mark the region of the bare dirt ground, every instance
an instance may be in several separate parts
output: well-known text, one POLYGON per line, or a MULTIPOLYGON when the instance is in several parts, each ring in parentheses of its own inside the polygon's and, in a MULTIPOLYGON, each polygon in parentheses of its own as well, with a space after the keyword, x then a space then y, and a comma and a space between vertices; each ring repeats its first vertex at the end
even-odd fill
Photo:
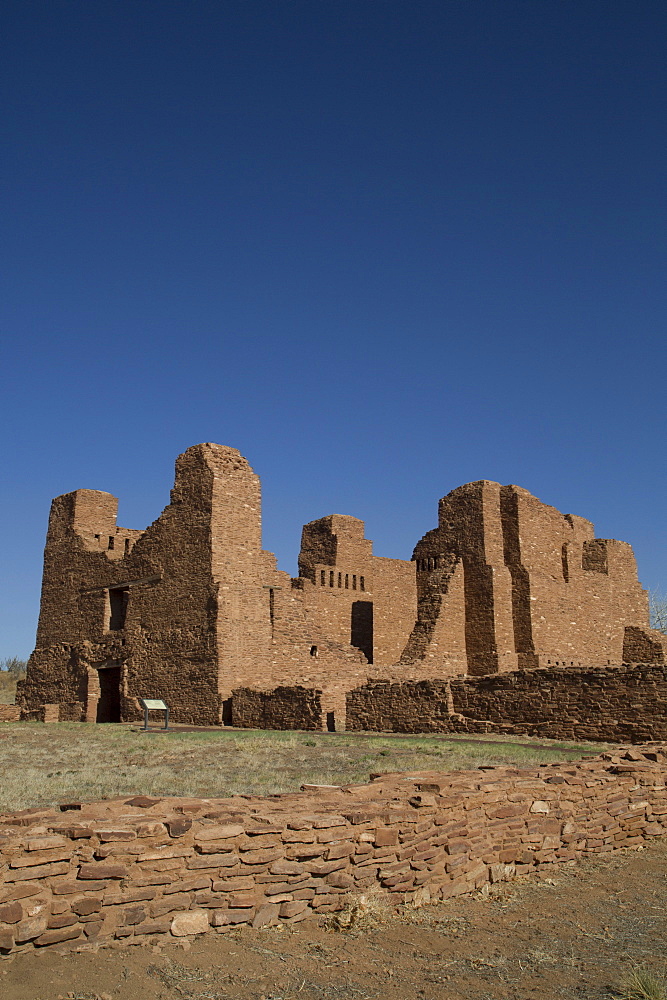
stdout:
POLYGON ((663 975, 667 964, 667 842, 663 840, 642 851, 625 851, 547 870, 539 876, 496 886, 491 891, 416 910, 375 906, 344 932, 311 919, 288 929, 238 929, 199 938, 186 950, 172 939, 162 944, 63 955, 52 949, 0 962, 0 995, 3 1000, 300 1000, 537 1000, 610 1000, 618 995, 625 974, 635 965, 663 975))

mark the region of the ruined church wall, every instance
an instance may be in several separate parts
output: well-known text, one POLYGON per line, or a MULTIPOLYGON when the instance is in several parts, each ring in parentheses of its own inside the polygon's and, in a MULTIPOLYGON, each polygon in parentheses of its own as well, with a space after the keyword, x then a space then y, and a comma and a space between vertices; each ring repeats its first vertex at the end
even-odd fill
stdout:
POLYGON ((651 664, 588 668, 558 668, 511 672, 505 674, 426 681, 372 681, 349 693, 347 701, 347 729, 359 731, 448 732, 489 732, 543 736, 555 739, 630 742, 667 739, 667 666, 651 664))
POLYGON ((323 788, 268 797, 240 796, 224 799, 128 798, 53 809, 35 809, 0 817, 0 955, 12 955, 52 946, 75 948, 147 943, 211 932, 225 933, 237 925, 270 926, 343 910, 353 894, 377 890, 396 902, 420 904, 450 898, 515 876, 550 870, 554 864, 641 846, 667 833, 667 747, 654 745, 578 761, 525 768, 491 767, 464 772, 436 771, 385 775, 366 785, 323 788))
MULTIPOLYGON (((502 487, 506 556, 515 572, 515 631, 525 647, 519 651, 534 654, 535 665, 546 666, 558 663, 569 665, 605 665, 622 661, 625 626, 647 624, 646 595, 637 581, 635 560, 629 545, 613 540, 595 539, 592 524, 584 519, 564 515, 517 487, 502 487), (523 593, 517 593, 525 578, 523 593)), ((531 666, 529 655, 523 665, 531 666)))
POLYGON ((169 703, 174 721, 212 723, 219 721, 220 709, 217 687, 217 659, 212 612, 215 600, 210 573, 210 500, 212 479, 193 448, 177 462, 177 476, 171 503, 145 532, 135 532, 126 550, 109 547, 117 506, 116 498, 93 491, 80 491, 54 500, 46 547, 38 646, 31 659, 21 696, 24 709, 37 709, 41 703, 83 701, 87 704, 87 719, 95 719, 96 698, 99 694, 98 669, 111 665, 121 667, 121 718, 139 718, 138 697, 162 697, 169 703), (127 591, 121 617, 112 628, 111 592, 118 588, 127 591), (85 663, 88 691, 72 698, 70 688, 80 680, 73 663, 85 663), (99 548, 105 537, 107 548, 99 548))
POLYGON ((374 648, 373 665, 378 668, 386 667, 398 662, 412 631, 417 615, 416 569, 415 562, 374 556, 372 562, 372 584, 374 648))
POLYGON ((245 688, 235 689, 232 695, 232 725, 241 728, 277 730, 323 730, 323 717, 321 701, 321 691, 293 685, 291 686, 280 686, 270 691, 259 691, 255 689, 245 688))

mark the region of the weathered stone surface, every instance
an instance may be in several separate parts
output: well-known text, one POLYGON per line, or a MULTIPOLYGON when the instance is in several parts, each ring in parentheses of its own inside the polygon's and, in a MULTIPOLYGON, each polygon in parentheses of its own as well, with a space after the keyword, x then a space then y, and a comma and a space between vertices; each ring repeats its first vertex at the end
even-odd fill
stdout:
POLYGON ((200 910, 191 911, 177 914, 173 919, 171 923, 171 934, 177 937, 203 933, 207 931, 209 927, 208 915, 206 911, 200 910))
POLYGON ((14 934, 16 942, 26 942, 38 937, 47 929, 48 921, 48 916, 44 915, 38 916, 26 919, 15 925, 14 934))
POLYGON ((40 947, 57 944, 78 939, 81 935, 82 931, 82 926, 78 925, 66 927, 59 929, 47 930, 37 938, 35 939, 34 944, 40 947))
POLYGON ((281 904, 272 904, 268 903, 259 907, 252 921, 253 928, 258 928, 271 925, 277 922, 279 915, 281 904))
POLYGON ((0 922, 11 924, 14 924, 21 920, 23 916, 23 908, 19 902, 15 901, 4 905, 0 905, 0 922))

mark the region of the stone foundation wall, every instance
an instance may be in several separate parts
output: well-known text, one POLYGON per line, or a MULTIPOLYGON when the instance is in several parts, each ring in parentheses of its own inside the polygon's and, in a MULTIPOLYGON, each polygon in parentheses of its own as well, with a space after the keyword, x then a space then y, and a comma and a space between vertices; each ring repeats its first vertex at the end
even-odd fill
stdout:
POLYGON ((247 924, 260 927, 342 910, 352 893, 380 889, 399 901, 421 904, 469 892, 483 885, 585 856, 638 846, 667 832, 667 744, 624 750, 588 759, 529 768, 487 767, 468 772, 387 774, 363 786, 329 787, 265 798, 245 796, 223 799, 152 799, 144 797, 32 810, 0 817, 0 953, 13 953, 54 945, 79 948, 186 936, 247 924))
POLYGON ((322 730, 321 691, 314 689, 308 689, 300 686, 286 687, 277 687, 270 691, 258 691, 247 687, 234 690, 232 696, 232 725, 242 728, 284 730, 322 730))
POLYGON ((648 740, 667 739, 667 666, 637 664, 612 667, 535 669, 485 676, 414 682, 373 681, 347 694, 347 729, 352 730, 412 732, 499 732, 537 735, 560 739, 578 739, 640 743, 648 740))

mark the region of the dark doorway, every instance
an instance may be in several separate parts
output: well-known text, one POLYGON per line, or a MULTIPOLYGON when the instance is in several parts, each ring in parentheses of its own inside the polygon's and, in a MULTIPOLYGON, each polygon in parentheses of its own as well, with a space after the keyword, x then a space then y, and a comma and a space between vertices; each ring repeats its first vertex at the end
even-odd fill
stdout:
POLYGON ((336 732, 335 721, 335 713, 332 711, 326 713, 326 724, 328 732, 336 732))
POLYGON ((354 601, 351 607, 351 634, 350 643, 361 651, 366 657, 369 663, 373 663, 373 604, 369 601, 354 601))
POLYGON ((100 688, 100 695, 97 707, 96 723, 109 723, 120 722, 120 713, 121 703, 120 696, 121 666, 98 669, 100 688))

